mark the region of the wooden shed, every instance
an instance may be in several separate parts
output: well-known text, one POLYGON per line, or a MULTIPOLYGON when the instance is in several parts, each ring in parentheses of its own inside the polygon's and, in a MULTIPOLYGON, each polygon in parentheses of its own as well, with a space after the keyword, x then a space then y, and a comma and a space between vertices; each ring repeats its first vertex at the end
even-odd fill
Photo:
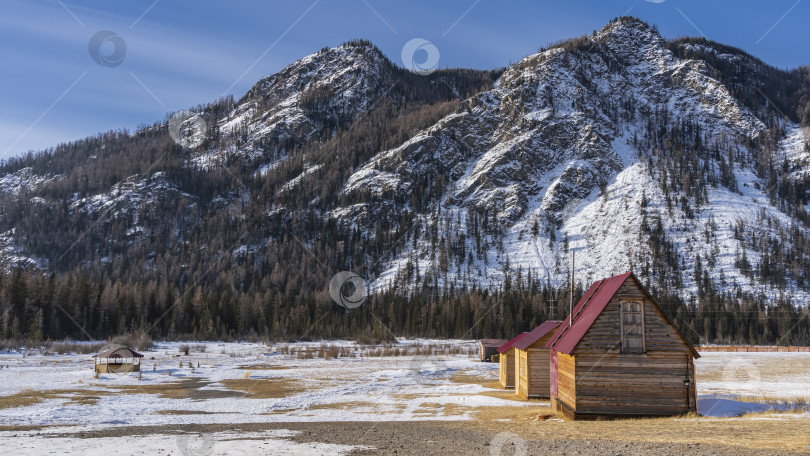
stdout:
POLYGON ((604 417, 668 416, 697 411, 694 360, 700 356, 631 271, 624 274, 594 282, 573 310, 573 314, 558 328, 547 345, 551 352, 550 366, 551 380, 550 390, 552 407, 569 419, 590 419, 604 417))
POLYGON ((514 343, 515 355, 515 365, 516 393, 523 398, 530 398, 549 397, 550 389, 549 381, 550 377, 549 368, 550 355, 546 344, 562 322, 560 321, 548 320, 526 334, 514 343))
POLYGON ((513 346, 519 339, 529 333, 523 332, 503 345, 498 348, 500 367, 500 383, 504 389, 515 388, 515 350, 513 346))
POLYGON ((481 357, 481 361, 485 361, 487 362, 491 361, 492 356, 498 354, 497 348, 508 342, 506 339, 481 339, 480 342, 481 357))
POLYGON ((100 373, 124 373, 140 371, 141 359, 145 356, 127 347, 120 346, 112 348, 93 356, 95 367, 95 372, 100 373))

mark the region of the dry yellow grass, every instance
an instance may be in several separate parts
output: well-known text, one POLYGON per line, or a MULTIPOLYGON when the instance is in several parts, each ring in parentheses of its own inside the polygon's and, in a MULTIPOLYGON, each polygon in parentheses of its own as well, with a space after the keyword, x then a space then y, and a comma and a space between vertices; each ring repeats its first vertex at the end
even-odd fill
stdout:
POLYGON ((473 407, 463 405, 448 403, 450 404, 445 404, 442 408, 442 415, 446 417, 452 416, 453 417, 458 416, 462 416, 466 414, 475 410, 475 408, 473 407))
POLYGON ((220 390, 204 390, 201 388, 212 383, 196 378, 189 378, 177 381, 158 384, 118 385, 112 387, 118 392, 126 394, 149 394, 158 395, 163 398, 203 400, 208 399, 236 397, 243 395, 234 391, 220 390))
POLYGON ((25 390, 14 394, 0 397, 0 409, 30 406, 49 398, 45 393, 45 392, 29 390, 25 390))
MULTIPOLYGON (((696 443, 738 447, 764 451, 771 449, 793 452, 810 450, 810 420, 789 412, 785 413, 782 419, 771 419, 781 414, 772 412, 753 414, 740 418, 713 419, 696 416, 575 422, 539 419, 554 415, 544 400, 538 400, 538 407, 478 407, 464 410, 473 414, 474 422, 458 422, 462 426, 473 425, 500 432, 507 431, 518 433, 528 439, 546 438, 551 439, 604 440, 615 440, 632 442, 673 443, 696 443)), ((452 379, 457 383, 477 383, 495 389, 478 394, 517 401, 530 402, 515 395, 513 391, 501 389, 499 384, 492 385, 489 379, 461 374, 452 379)), ((804 372, 810 372, 810 358, 791 365, 777 360, 756 359, 756 364, 763 369, 773 369, 785 375, 798 375, 804 372)), ((749 402, 774 403, 784 402, 784 398, 764 396, 734 398, 749 402)), ((807 397, 794 398, 791 402, 805 405, 810 403, 807 397)), ((436 403, 422 410, 422 414, 436 413, 436 403)))
POLYGON ((32 390, 25 390, 12 395, 0 396, 0 409, 18 407, 24 407, 36 404, 48 399, 64 399, 67 404, 96 405, 102 396, 109 396, 119 394, 145 394, 158 395, 163 398, 203 400, 208 399, 235 397, 241 396, 245 393, 225 390, 203 390, 202 387, 212 383, 193 378, 178 381, 156 384, 120 385, 113 384, 106 389, 67 389, 38 391, 32 390))
POLYGON ((19 432, 32 431, 40 431, 46 429, 50 427, 55 427, 76 426, 73 424, 59 424, 57 425, 0 425, 0 432, 11 432, 15 431, 19 432))
MULTIPOLYGON (((425 402, 420 404, 418 408, 412 412, 414 415, 422 418, 449 417, 454 417, 460 419, 466 415, 473 412, 477 412, 478 408, 462 405, 449 403, 443 404, 431 402, 425 402)), ((393 413, 400 413, 398 411, 393 413)))
POLYGON ((478 407, 473 410, 473 417, 479 422, 484 423, 509 420, 515 422, 522 422, 531 420, 541 415, 553 415, 549 405, 539 404, 535 407, 531 406, 521 407, 506 406, 486 407, 478 407))
POLYGON ((740 418, 714 419, 697 417, 647 418, 643 419, 565 422, 557 420, 535 420, 540 415, 550 415, 549 407, 479 407, 473 412, 476 419, 472 422, 459 422, 458 425, 475 426, 497 432, 507 431, 516 433, 527 439, 586 440, 612 440, 617 441, 692 444, 696 443, 745 448, 764 451, 770 449, 793 452, 810 450, 810 419, 787 417, 783 419, 760 419, 740 418))
POLYGON ((256 364, 238 367, 238 369, 249 370, 283 370, 292 369, 292 367, 290 366, 273 365, 264 363, 265 364, 256 364))
POLYGON ((413 411, 413 415, 420 417, 420 418, 436 416, 441 412, 442 405, 438 403, 425 402, 427 403, 421 403, 417 409, 413 411))
POLYGON ((498 382, 493 382, 491 378, 478 375, 472 375, 466 372, 458 373, 451 376, 450 380, 454 383, 469 384, 477 384, 482 385, 489 387, 495 388, 499 388, 499 384, 498 382), (498 385, 498 386, 487 386, 488 385, 498 385))
POLYGON ((294 412, 299 410, 301 409, 295 408, 290 408, 286 409, 275 409, 268 412, 262 413, 260 414, 263 415, 285 414, 287 413, 294 412))
POLYGON ((354 409, 362 407, 371 408, 375 408, 379 405, 371 402, 361 401, 350 401, 348 402, 341 402, 326 404, 318 404, 307 407, 308 410, 347 410, 354 409))
POLYGON ((394 398, 408 400, 429 397, 433 396, 433 395, 421 393, 398 393, 396 394, 391 394, 391 397, 394 398))
MULTIPOLYGON (((491 378, 478 375, 471 375, 467 373, 459 373, 451 376, 451 381, 455 383, 468 384, 477 384, 489 389, 491 391, 484 391, 476 394, 502 399, 521 402, 533 402, 536 400, 528 400, 523 398, 516 394, 514 388, 505 389, 498 381, 493 382, 491 378)), ((538 402, 542 404, 546 404, 548 400, 539 400, 538 402)))
POLYGON ((806 411, 802 410, 789 409, 784 411, 772 410, 763 411, 759 412, 752 412, 743 414, 740 418, 748 419, 767 418, 784 418, 785 415, 792 415, 798 418, 803 418, 797 415, 802 414, 806 411))
POLYGON ((810 396, 779 396, 781 397, 766 395, 742 395, 740 396, 734 396, 733 399, 744 402, 767 404, 785 404, 793 408, 806 410, 810 409, 810 396))
POLYGON ((215 414, 219 412, 200 411, 180 410, 161 410, 161 411, 154 412, 159 415, 204 415, 215 414))
POLYGON ((478 393, 478 395, 486 396, 491 397, 518 402, 536 402, 540 405, 548 405, 548 400, 536 399, 526 399, 516 394, 512 388, 507 390, 500 390, 486 391, 478 393))
POLYGON ((776 356, 765 356, 755 353, 727 353, 728 359, 733 361, 741 368, 726 372, 724 368, 725 364, 704 364, 696 361, 696 379, 698 383, 705 381, 724 381, 724 375, 733 375, 743 381, 749 372, 746 366, 750 366, 752 374, 757 374, 763 377, 779 378, 800 377, 808 375, 810 371, 810 357, 805 354, 790 354, 788 363, 784 357, 776 356))
POLYGON ((306 387, 302 385, 300 380, 281 378, 257 379, 251 378, 244 378, 242 379, 228 379, 221 381, 229 390, 239 391, 252 398, 283 398, 293 394, 305 391, 306 387))
POLYGON ((100 399, 102 395, 109 395, 106 393, 102 394, 98 394, 92 395, 85 394, 77 395, 70 397, 67 403, 69 404, 86 405, 96 405, 100 399))
POLYGON ((407 400, 419 399, 423 399, 435 397, 446 397, 450 396, 461 397, 469 397, 469 394, 465 393, 429 393, 421 392, 419 393, 399 393, 389 395, 393 398, 407 400))
POLYGON ((406 409, 406 404, 397 404, 393 406, 387 404, 383 405, 371 402, 363 401, 351 401, 347 402, 342 402, 327 404, 318 404, 307 407, 307 410, 352 410, 354 413, 383 415, 388 414, 396 414, 400 413, 406 409), (361 408, 369 409, 364 411, 357 411, 361 408))
POLYGON ((67 403, 87 405, 95 405, 102 396, 110 395, 111 391, 99 390, 85 390, 75 389, 71 390, 64 389, 60 390, 47 390, 43 391, 25 390, 12 395, 0 396, 0 409, 30 406, 50 399, 64 399, 67 403))

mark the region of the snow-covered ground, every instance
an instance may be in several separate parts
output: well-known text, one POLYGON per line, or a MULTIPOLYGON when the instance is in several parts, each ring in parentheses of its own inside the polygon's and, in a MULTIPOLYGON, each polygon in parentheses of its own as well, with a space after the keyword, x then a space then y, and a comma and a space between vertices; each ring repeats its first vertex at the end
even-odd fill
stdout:
POLYGON ((797 416, 810 417, 810 411, 806 413, 810 391, 810 353, 779 353, 773 352, 743 353, 704 352, 695 363, 699 396, 698 411, 705 416, 718 417, 738 416, 742 414, 773 411, 782 411, 798 405, 806 412, 797 416))
MULTIPOLYGON (((6 408, 0 416, 0 425, 82 425, 89 426, 209 423, 325 421, 428 420, 471 419, 469 410, 450 415, 443 412, 446 405, 458 410, 520 403, 478 394, 489 390, 481 385, 451 381, 456 374, 476 375, 487 381, 498 381, 498 364, 477 362, 472 356, 475 342, 456 341, 448 343, 463 348, 464 354, 425 356, 358 357, 343 357, 335 359, 298 359, 298 355, 279 353, 279 346, 250 343, 188 343, 193 348, 188 356, 179 352, 180 343, 159 343, 155 350, 145 352, 141 374, 102 374, 96 379, 90 355, 0 354, 0 396, 27 395, 29 390, 55 392, 29 406, 6 408), (258 379, 278 383, 281 397, 256 398, 267 395, 265 391, 250 391, 258 379), (170 385, 190 389, 188 393, 163 390, 170 385), (90 395, 95 404, 89 405, 79 402, 90 395), (204 353, 194 347, 205 346, 204 353)), ((446 342, 420 340, 400 342, 402 350, 414 345, 446 342)), ((351 342, 327 342, 356 352, 357 347, 351 342)), ((322 343, 298 343, 292 347, 318 349, 322 343)))
MULTIPOLYGON (((544 401, 514 401, 490 388, 498 378, 498 364, 477 362, 477 343, 473 341, 405 340, 388 347, 357 346, 354 342, 338 341, 269 345, 258 343, 160 343, 144 354, 142 374, 103 374, 96 377, 90 355, 0 352, 0 442, 15 454, 36 453, 42 434, 49 434, 48 448, 56 454, 72 454, 81 449, 85 454, 126 454, 135 445, 148 453, 163 450, 173 454, 253 454, 260 450, 279 454, 346 454, 354 447, 291 441, 294 431, 279 430, 231 435, 226 432, 210 434, 123 436, 106 439, 83 439, 70 434, 129 426, 171 426, 201 424, 441 420, 470 420, 482 408, 497 406, 544 406, 544 401), (450 354, 390 356, 375 356, 374 350, 412 351, 429 345, 450 354), (339 358, 324 359, 315 354, 323 346, 343 351, 339 358), (26 426, 50 426, 30 431, 7 426, 26 426), (180 351, 183 345, 191 347, 189 356, 180 351)), ((744 402, 756 397, 787 405, 810 395, 810 353, 703 353, 696 366, 700 412, 709 416, 733 416, 746 412, 771 410, 772 406, 744 402)), ((810 413, 784 415, 785 419, 810 418, 810 413)))
POLYGON ((810 353, 800 352, 783 353, 771 352, 744 353, 703 352, 695 364, 699 391, 703 395, 734 395, 742 397, 767 397, 789 402, 798 398, 810 398, 810 353))

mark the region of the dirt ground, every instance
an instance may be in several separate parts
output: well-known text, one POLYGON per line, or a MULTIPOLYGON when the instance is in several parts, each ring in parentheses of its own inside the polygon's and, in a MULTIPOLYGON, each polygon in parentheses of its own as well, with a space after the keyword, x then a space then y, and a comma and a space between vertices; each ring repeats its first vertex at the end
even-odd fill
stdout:
MULTIPOLYGON (((536 455, 545 453, 591 455, 767 455, 810 454, 810 424, 807 419, 769 420, 749 420, 728 419, 716 420, 674 418, 585 422, 570 422, 533 420, 533 416, 516 414, 513 409, 490 413, 486 416, 472 421, 353 422, 271 423, 183 425, 154 427, 146 426, 119 427, 98 431, 48 436, 99 438, 132 435, 165 434, 211 434, 219 432, 239 432, 252 433, 276 429, 285 429, 302 432, 290 439, 300 443, 314 442, 371 447, 352 451, 351 455, 536 455)), ((215 453, 227 452, 228 441, 215 442, 215 453)))

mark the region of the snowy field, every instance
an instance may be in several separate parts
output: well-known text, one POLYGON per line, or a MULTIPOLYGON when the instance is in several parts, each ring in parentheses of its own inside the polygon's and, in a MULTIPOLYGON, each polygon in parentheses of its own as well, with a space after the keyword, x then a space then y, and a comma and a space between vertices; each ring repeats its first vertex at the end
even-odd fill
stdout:
MULTIPOLYGON (((810 407, 810 353, 779 353, 775 352, 741 353, 703 352, 695 364, 699 397, 698 404, 700 413, 709 416, 724 417, 775 410, 784 410, 797 407, 806 410, 810 407)), ((803 413, 804 418, 810 417, 810 413, 803 413)))
MULTIPOLYGON (((94 374, 91 355, 30 352, 0 352, 0 442, 15 453, 36 453, 37 435, 81 432, 125 426, 156 426, 206 424, 372 421, 470 420, 489 407, 546 406, 546 401, 522 401, 495 387, 498 379, 498 364, 477 362, 477 342, 417 340, 386 347, 362 346, 342 341, 270 345, 258 343, 158 343, 153 350, 146 351, 141 374, 94 374), (440 354, 423 355, 426 346, 440 354), (46 427, 28 431, 20 426, 46 427), (181 349, 186 344, 190 348, 188 356, 181 349)), ((714 417, 769 410, 774 406, 740 401, 795 404, 810 397, 810 353, 704 353, 696 362, 700 412, 714 417)), ((215 441, 236 439, 228 454, 252 454, 261 449, 279 454, 345 454, 356 447, 296 443, 288 438, 296 432, 281 429, 262 433, 207 435, 215 441)), ((132 437, 114 437, 105 442, 62 436, 48 440, 48 447, 57 454, 74 454, 79 447, 86 454, 124 454, 132 437)), ((167 448, 167 438, 177 440, 178 454, 198 454, 211 443, 197 436, 137 436, 140 448, 167 448), (198 448, 184 451, 183 446, 198 448)), ((787 419, 810 418, 808 413, 773 415, 787 419)))
POLYGON ((162 424, 315 421, 361 421, 429 419, 433 420, 470 419, 468 408, 505 405, 514 402, 479 394, 492 389, 477 384, 454 382, 458 376, 475 375, 485 382, 498 380, 498 364, 476 362, 477 342, 418 341, 401 343, 402 350, 414 349, 413 345, 454 347, 465 351, 461 354, 426 356, 362 356, 362 350, 351 342, 328 342, 326 346, 343 347, 354 356, 328 360, 316 357, 322 343, 299 343, 290 348, 301 350, 293 355, 280 353, 284 346, 247 343, 159 343, 154 350, 145 352, 141 374, 101 374, 96 379, 90 355, 38 355, 0 354, 0 395, 26 397, 37 391, 45 392, 43 400, 26 406, 3 409, 0 425, 158 425, 162 424), (179 351, 182 344, 192 347, 188 356, 179 351), (312 349, 312 359, 304 358, 306 349, 312 349))

